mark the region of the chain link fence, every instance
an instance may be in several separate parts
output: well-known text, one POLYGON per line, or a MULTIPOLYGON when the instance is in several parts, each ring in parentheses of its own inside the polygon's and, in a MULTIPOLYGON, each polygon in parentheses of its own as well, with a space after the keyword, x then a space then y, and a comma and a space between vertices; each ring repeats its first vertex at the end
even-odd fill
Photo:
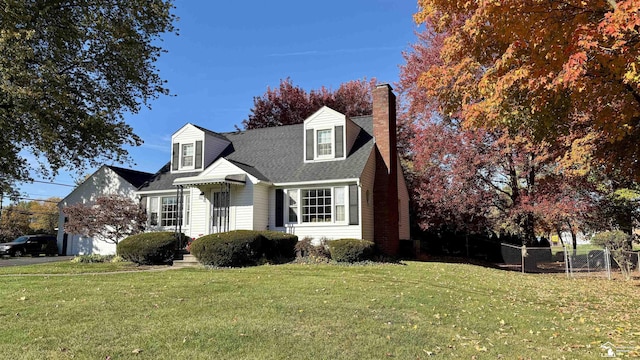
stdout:
MULTIPOLYGON (((608 249, 572 249, 564 247, 562 251, 553 253, 551 248, 529 247, 501 243, 501 252, 505 267, 525 273, 566 273, 567 277, 599 277, 611 279, 612 271, 620 271, 618 264, 608 249)), ((623 262, 631 275, 640 276, 640 252, 630 251, 623 251, 623 262)))

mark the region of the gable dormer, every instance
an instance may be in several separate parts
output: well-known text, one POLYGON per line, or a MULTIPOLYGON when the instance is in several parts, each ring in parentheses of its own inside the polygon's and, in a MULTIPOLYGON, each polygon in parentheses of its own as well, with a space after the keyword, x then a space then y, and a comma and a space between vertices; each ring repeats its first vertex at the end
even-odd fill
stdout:
POLYGON ((304 121, 304 162, 330 161, 341 160, 345 159, 348 155, 353 144, 359 132, 360 128, 343 114, 336 111, 328 107, 324 106, 304 121))
POLYGON ((189 172, 203 170, 205 166, 214 161, 230 143, 224 136, 192 124, 188 123, 172 135, 172 145, 171 172, 189 172))

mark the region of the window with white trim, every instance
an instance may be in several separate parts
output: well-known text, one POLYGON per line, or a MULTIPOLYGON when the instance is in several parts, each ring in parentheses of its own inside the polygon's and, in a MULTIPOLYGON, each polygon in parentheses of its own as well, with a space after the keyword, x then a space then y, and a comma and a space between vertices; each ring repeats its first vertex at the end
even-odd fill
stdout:
POLYGON ((327 129, 325 130, 318 130, 316 134, 316 142, 317 146, 316 157, 324 157, 331 156, 333 152, 332 147, 333 142, 332 139, 332 129, 327 129))
MULTIPOLYGON (((149 226, 161 226, 166 227, 175 226, 178 224, 179 204, 177 203, 176 196, 158 196, 154 197, 149 197, 149 206, 147 211, 149 215, 149 226)), ((191 195, 187 193, 183 196, 182 211, 182 224, 188 226, 190 222, 191 208, 191 195)))
POLYGON ((194 165, 194 145, 193 143, 189 143, 187 144, 182 144, 182 162, 181 160, 182 167, 193 167, 194 165))
POLYGON ((175 226, 177 223, 178 205, 175 196, 170 196, 166 197, 161 197, 161 209, 160 213, 161 217, 161 221, 160 222, 161 226, 175 226))
POLYGON ((280 194, 282 207, 275 206, 277 211, 281 211, 283 222, 289 224, 335 223, 340 224, 357 225, 358 207, 358 200, 357 195, 351 193, 351 187, 357 187, 357 185, 355 185, 320 188, 296 189, 284 189, 280 194), (351 220, 352 217, 357 220, 351 220))
POLYGON ((334 189, 335 201, 334 199, 335 207, 335 222, 341 222, 345 221, 346 214, 345 209, 345 187, 337 187, 334 189))
POLYGON ((324 188, 320 189, 302 189, 302 223, 325 222, 332 222, 332 205, 331 188, 324 188))

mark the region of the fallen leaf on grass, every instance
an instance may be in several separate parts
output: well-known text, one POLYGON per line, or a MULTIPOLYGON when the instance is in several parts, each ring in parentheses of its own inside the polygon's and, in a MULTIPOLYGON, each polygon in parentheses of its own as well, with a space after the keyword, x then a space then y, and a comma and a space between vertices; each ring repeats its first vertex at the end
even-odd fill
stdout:
POLYGON ((133 352, 131 353, 138 354, 140 353, 144 350, 137 348, 131 351, 133 352))

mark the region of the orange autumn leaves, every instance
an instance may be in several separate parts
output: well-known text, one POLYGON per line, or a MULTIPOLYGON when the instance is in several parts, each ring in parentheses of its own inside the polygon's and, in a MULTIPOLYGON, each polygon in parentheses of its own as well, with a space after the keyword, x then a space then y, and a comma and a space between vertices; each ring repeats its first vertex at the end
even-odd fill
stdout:
POLYGON ((590 165, 604 165, 611 170, 621 171, 630 178, 640 178, 640 123, 640 0, 619 1, 607 0, 585 1, 575 0, 561 1, 515 0, 480 1, 418 0, 419 10, 414 19, 441 40, 437 62, 417 77, 417 85, 424 90, 425 95, 436 99, 437 111, 446 117, 457 117, 465 127, 531 128, 535 139, 550 141, 560 152, 561 165, 569 169, 587 171, 590 165))

